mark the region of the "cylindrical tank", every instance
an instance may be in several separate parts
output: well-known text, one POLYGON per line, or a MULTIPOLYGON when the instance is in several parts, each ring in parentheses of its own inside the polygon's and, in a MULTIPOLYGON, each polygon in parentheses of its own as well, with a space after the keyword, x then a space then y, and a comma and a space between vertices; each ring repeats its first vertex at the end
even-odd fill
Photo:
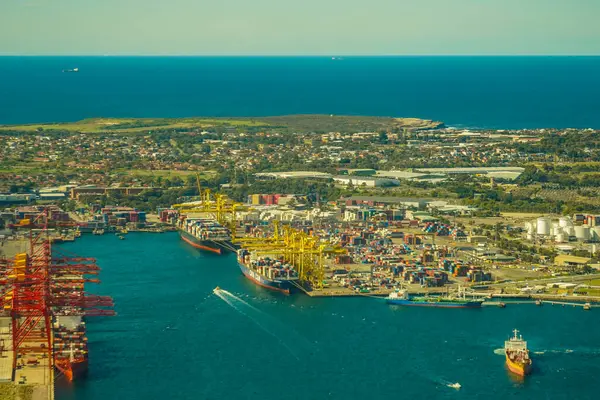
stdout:
POLYGON ((575 230, 575 236, 577 240, 586 241, 590 240, 590 228, 586 226, 576 226, 574 230, 575 230))
POLYGON ((600 226, 596 226, 592 228, 592 233, 593 231, 592 238, 595 239, 596 241, 600 241, 600 226))
POLYGON ((533 234, 529 233, 527 235, 527 239, 528 241, 532 241, 533 239, 533 234))
POLYGON ((572 226, 568 226, 563 228, 564 233, 569 236, 574 236, 575 234, 574 227, 572 226))
POLYGON ((536 228, 537 235, 546 236, 550 235, 551 221, 549 218, 541 217, 537 219, 536 224, 537 230, 536 228))
POLYGON ((527 233, 532 234, 534 232, 534 228, 532 223, 531 222, 527 222, 524 224, 524 228, 527 233))
POLYGON ((565 235, 562 233, 560 233, 555 236, 555 242, 558 243, 562 243, 566 242, 565 235))
POLYGON ((566 217, 563 217, 559 218, 559 226, 564 228, 573 226, 573 224, 570 218, 566 217))

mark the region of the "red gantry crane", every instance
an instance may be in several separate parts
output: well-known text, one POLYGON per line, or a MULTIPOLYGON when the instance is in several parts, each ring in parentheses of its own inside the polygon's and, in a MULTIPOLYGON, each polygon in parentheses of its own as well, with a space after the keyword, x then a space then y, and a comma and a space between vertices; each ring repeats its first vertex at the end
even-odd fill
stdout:
POLYGON ((31 364, 47 366, 51 371, 55 366, 69 381, 87 370, 87 342, 84 317, 93 316, 115 316, 112 297, 92 295, 85 293, 85 283, 100 283, 96 277, 100 270, 93 258, 53 256, 48 231, 48 212, 45 208, 30 224, 41 229, 30 229, 30 252, 17 254, 14 260, 0 260, 0 285, 4 285, 3 298, 4 311, 10 310, 12 319, 13 361, 13 369, 17 370, 31 364))

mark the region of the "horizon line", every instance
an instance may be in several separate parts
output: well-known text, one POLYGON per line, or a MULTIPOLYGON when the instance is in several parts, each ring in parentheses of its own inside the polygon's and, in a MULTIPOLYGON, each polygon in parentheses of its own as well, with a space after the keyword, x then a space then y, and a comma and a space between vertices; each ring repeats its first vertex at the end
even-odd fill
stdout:
POLYGON ((196 57, 213 58, 217 57, 234 58, 256 58, 260 57, 265 58, 301 58, 305 57, 324 58, 355 58, 378 57, 600 57, 600 53, 596 54, 354 54, 350 55, 346 54, 246 54, 12 54, 0 52, 0 57, 196 57))

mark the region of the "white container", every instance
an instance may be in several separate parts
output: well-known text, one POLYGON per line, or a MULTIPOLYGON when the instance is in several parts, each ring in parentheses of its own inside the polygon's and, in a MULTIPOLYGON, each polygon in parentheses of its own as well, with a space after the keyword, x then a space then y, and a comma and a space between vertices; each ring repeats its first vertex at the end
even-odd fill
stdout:
POLYGON ((567 217, 563 217, 559 218, 559 226, 563 228, 570 227, 574 226, 573 225, 573 223, 571 219, 567 217))
POLYGON ((590 239, 590 228, 586 226, 576 226, 574 230, 575 230, 575 236, 578 240, 585 241, 589 241, 590 239))
POLYGON ((536 224, 537 230, 536 228, 537 235, 544 236, 548 236, 550 235, 551 225, 551 221, 549 218, 541 217, 537 219, 536 224))

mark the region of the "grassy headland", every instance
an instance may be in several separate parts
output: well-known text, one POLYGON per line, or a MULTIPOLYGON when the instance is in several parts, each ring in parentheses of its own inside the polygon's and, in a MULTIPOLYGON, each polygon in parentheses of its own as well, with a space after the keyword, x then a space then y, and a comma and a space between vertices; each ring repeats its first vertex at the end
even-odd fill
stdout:
POLYGON ((18 125, 0 125, 0 131, 25 132, 63 131, 86 133, 119 132, 143 132, 156 130, 208 128, 217 126, 239 128, 282 127, 290 130, 324 132, 335 131, 357 132, 364 131, 399 129, 415 130, 436 128, 442 126, 442 122, 412 118, 369 117, 357 116, 301 115, 292 115, 288 116, 229 118, 202 118, 98 118, 86 119, 75 122, 30 124, 18 125))

